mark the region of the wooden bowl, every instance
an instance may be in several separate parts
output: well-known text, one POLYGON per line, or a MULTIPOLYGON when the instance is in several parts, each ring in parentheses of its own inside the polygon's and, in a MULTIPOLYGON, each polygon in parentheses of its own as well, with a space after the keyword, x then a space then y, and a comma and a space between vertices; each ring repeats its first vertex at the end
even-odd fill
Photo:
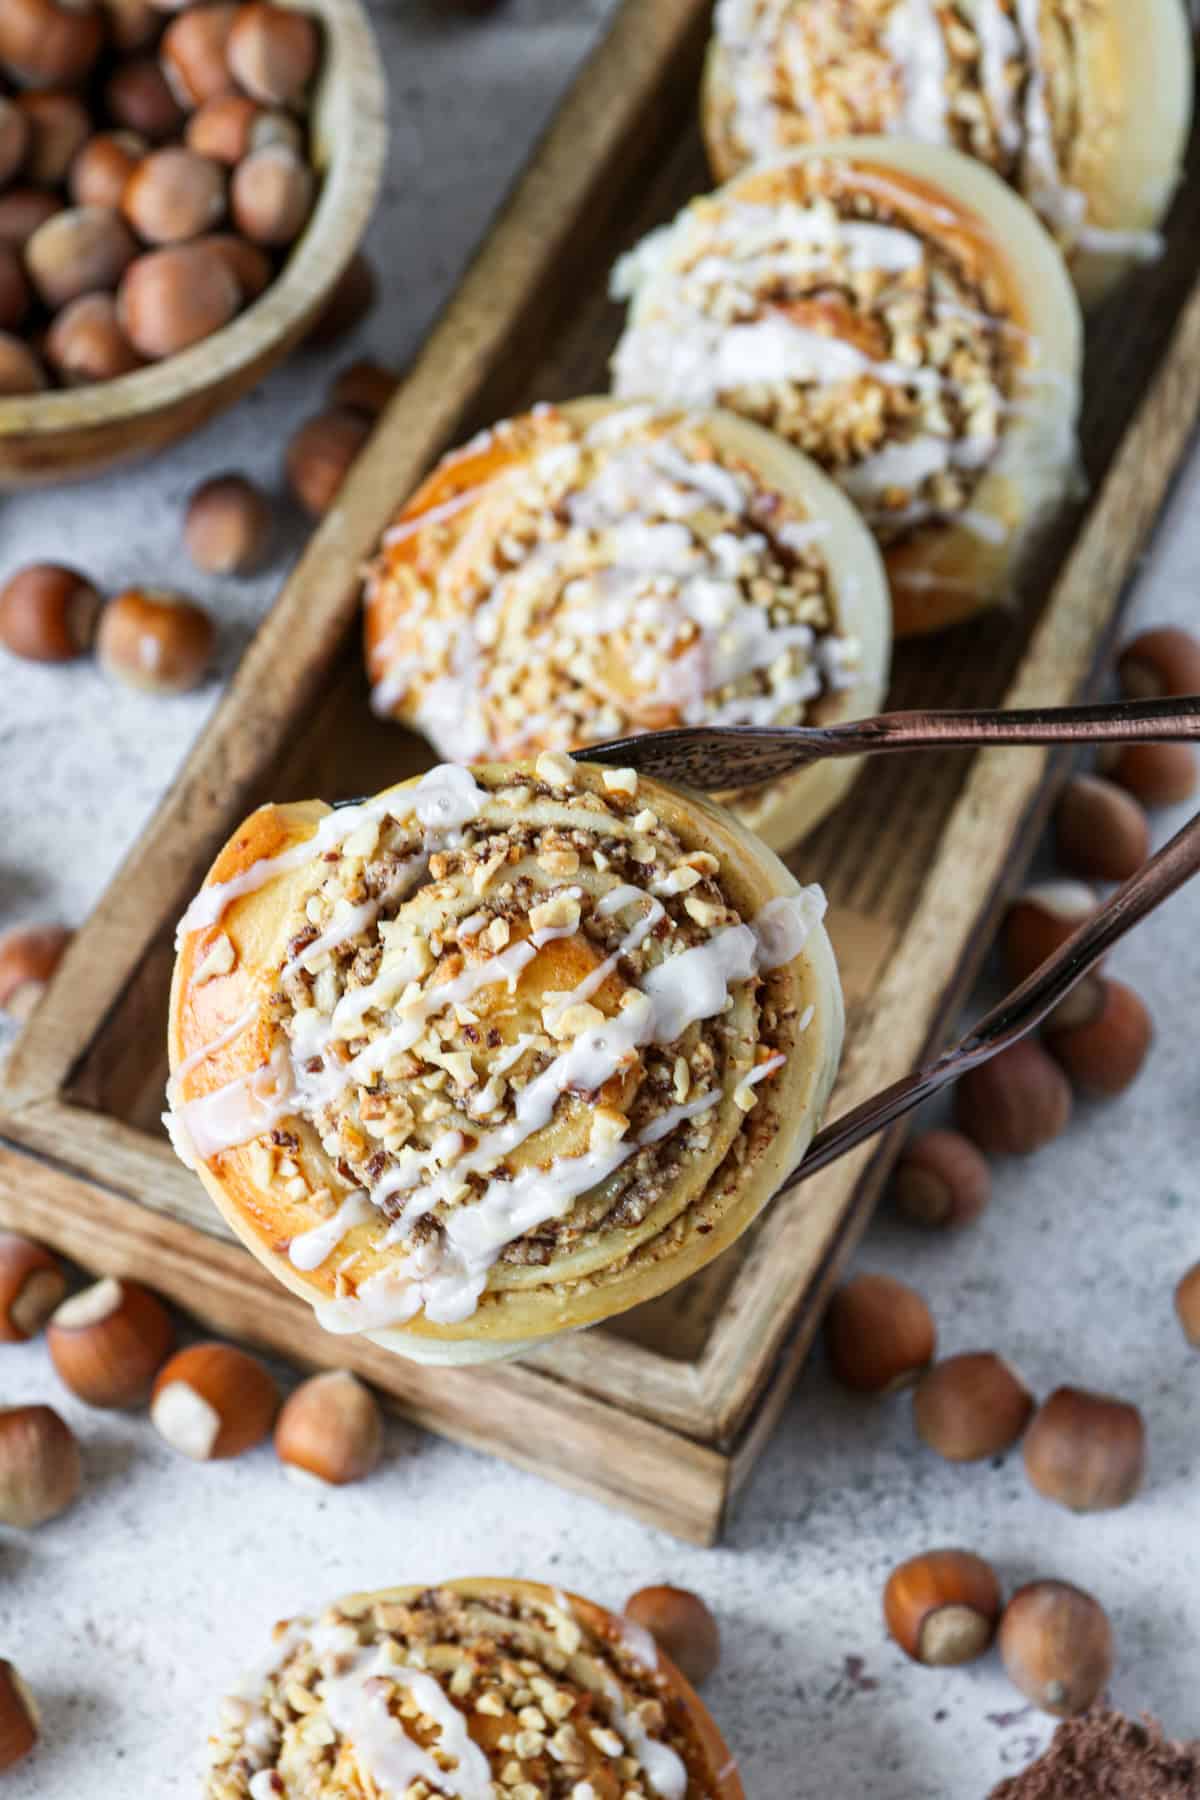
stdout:
POLYGON ((288 354, 320 311, 361 240, 378 190, 386 152, 386 92, 383 71, 362 0, 304 0, 304 7, 321 21, 324 40, 323 62, 309 119, 311 154, 321 182, 313 216, 277 278, 262 296, 225 328, 182 353, 134 373, 92 386, 0 399, 0 490, 75 480, 162 449, 226 409, 288 354))

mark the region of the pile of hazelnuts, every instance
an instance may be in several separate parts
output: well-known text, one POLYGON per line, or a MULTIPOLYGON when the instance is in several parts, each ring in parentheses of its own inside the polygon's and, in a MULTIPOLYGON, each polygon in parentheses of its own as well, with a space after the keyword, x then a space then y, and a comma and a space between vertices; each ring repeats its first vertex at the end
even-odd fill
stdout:
MULTIPOLYGON (((236 1346, 213 1340, 178 1348, 175 1321, 162 1299, 134 1280, 106 1277, 72 1294, 66 1269, 47 1248, 23 1236, 0 1233, 0 1344, 26 1342, 42 1332, 56 1376, 75 1399, 94 1409, 132 1411, 147 1407, 156 1434, 174 1451, 199 1463, 238 1458, 270 1438, 288 1476, 323 1490, 362 1481, 378 1467, 383 1449, 382 1417, 374 1394, 349 1371, 331 1371, 302 1381, 284 1401, 273 1376, 261 1361, 236 1346)), ((47 1403, 0 1408, 0 1526, 32 1530, 67 1512, 82 1490, 84 1469, 79 1440, 58 1411, 47 1403)), ((704 1680, 717 1665, 721 1645, 716 1621, 702 1599, 685 1589, 653 1585, 630 1596, 625 1614, 651 1635, 694 1684, 704 1680)), ((36 1703, 14 1666, 0 1658, 0 1771, 33 1750, 40 1732, 36 1703)))
MULTIPOLYGON (((855 1392, 882 1395, 911 1387, 914 1428, 928 1449, 956 1464, 990 1460, 1021 1444, 1025 1475, 1038 1494, 1080 1514, 1127 1505, 1143 1486, 1147 1432, 1139 1407, 1115 1396, 1063 1384, 1039 1404, 1009 1363, 993 1351, 973 1351, 936 1360, 937 1331, 927 1303, 913 1288, 886 1275, 864 1272, 836 1292, 824 1323, 830 1368, 840 1383, 855 1392)), ((1141 997, 1125 984, 1099 973, 1085 978, 1047 1023, 1042 1038, 1024 1041, 963 1078, 956 1095, 956 1129, 926 1131, 913 1139, 897 1163, 892 1194, 899 1213, 924 1228, 957 1229, 976 1221, 991 1198, 987 1154, 1029 1154, 1062 1133, 1077 1091, 1092 1100, 1110 1099, 1126 1091, 1143 1066, 1153 1035, 1141 997)), ((938 1548, 911 1559, 892 1572, 884 1591, 884 1614, 889 1633, 913 1660, 940 1666, 972 1660, 997 1641, 1007 1673, 1021 1692, 1043 1710, 1065 1717, 1088 1708, 1107 1684, 1113 1665, 1112 1628, 1098 1600, 1067 1582, 1046 1578, 1023 1587, 1003 1606, 999 1580, 987 1561, 965 1548, 938 1548)), ((1198 781, 1194 755, 1186 744, 1120 746, 1065 786, 1055 817, 1055 841, 1061 861, 1090 881, 1121 881, 1135 873, 1150 853, 1147 807, 1181 803, 1193 795, 1198 781)), ((1063 946, 1099 903, 1094 889, 1072 879, 1030 889, 1010 907, 999 942, 1006 975, 1020 982, 1063 946)), ((1200 641, 1175 628, 1157 628, 1135 638, 1118 656, 1119 685, 1130 699, 1200 693, 1200 641)), ((1198 1262, 1177 1283, 1173 1302, 1187 1344, 1200 1350, 1200 1266, 1198 1262)))
POLYGON ((317 183, 308 151, 303 112, 322 56, 319 28, 309 13, 267 0, 5 0, 0 5, 0 395, 34 394, 54 383, 68 387, 106 381, 180 352, 220 330, 264 291, 310 218, 317 183))

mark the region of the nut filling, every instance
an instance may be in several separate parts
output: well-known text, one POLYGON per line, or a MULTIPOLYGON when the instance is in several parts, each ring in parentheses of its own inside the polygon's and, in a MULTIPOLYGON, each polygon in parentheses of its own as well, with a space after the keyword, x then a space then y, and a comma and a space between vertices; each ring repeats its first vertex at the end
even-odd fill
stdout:
POLYGON ((300 1619, 278 1628, 272 1664, 223 1703, 218 1731, 210 1738, 205 1800, 374 1800, 385 1795, 403 1800, 453 1794, 465 1800, 706 1800, 714 1785, 689 1712, 631 1627, 628 1641, 583 1621, 567 1595, 543 1601, 517 1584, 470 1583, 471 1593, 445 1588, 348 1600, 316 1620, 300 1619))
POLYGON ((1095 130, 1085 132, 1080 91, 1081 35, 1101 9, 1095 0, 854 0, 849 5, 819 6, 800 0, 720 0, 715 17, 717 66, 725 90, 711 123, 715 160, 725 176, 750 163, 825 138, 880 133, 952 146, 986 163, 1023 193, 1066 249, 1156 255, 1162 243, 1154 233, 1107 231, 1088 223, 1088 197, 1070 182, 1076 156, 1095 149, 1095 130))
POLYGON ((829 527, 808 517, 707 436, 701 423, 636 407, 583 426, 550 409, 501 426, 461 454, 464 468, 490 453, 495 470, 442 506, 408 507, 388 533, 368 580, 367 599, 397 621, 371 655, 376 710, 408 718, 443 754, 504 758, 579 747, 621 734, 682 724, 799 724, 822 693, 853 685, 861 647, 836 631, 837 607, 820 542, 829 527))
MULTIPOLYGON (((747 1155, 746 1122, 808 1021, 775 994, 770 972, 794 960, 825 908, 819 889, 773 898, 748 922, 729 904, 717 855, 686 846, 646 802, 633 771, 581 771, 562 753, 544 752, 533 770, 440 768, 415 785, 326 817, 297 909, 286 929, 286 961, 267 975, 273 1054, 256 1076, 189 1100, 173 1082, 171 1125, 177 1146, 195 1161, 252 1141, 256 1183, 298 1203, 313 1223, 286 1246, 293 1266, 311 1271, 335 1257, 336 1289, 317 1313, 332 1330, 382 1329, 416 1316, 452 1326, 472 1316, 491 1289, 545 1286, 565 1293, 621 1269, 631 1257, 667 1254, 713 1182, 747 1155), (295 1131, 268 1130, 291 1112, 314 1127, 340 1189, 317 1187, 295 1131), (363 1225, 387 1266, 363 1271, 363 1225)), ((209 886, 197 902, 217 924, 223 894, 209 886)), ((201 975, 223 941, 198 950, 201 975)))
POLYGON ((935 235, 920 226, 937 218, 937 207, 921 208, 886 171, 815 159, 786 169, 787 198, 771 194, 772 171, 762 172, 763 201, 721 193, 689 206, 673 226, 652 235, 618 265, 613 278, 617 296, 640 298, 614 358, 615 391, 681 405, 721 404, 775 431, 823 465, 855 500, 885 545, 922 526, 953 522, 991 541, 1005 538, 1004 522, 972 511, 972 498, 985 473, 1002 465, 1006 419, 1020 412, 1030 344, 1008 313, 1003 287, 954 228, 935 235))

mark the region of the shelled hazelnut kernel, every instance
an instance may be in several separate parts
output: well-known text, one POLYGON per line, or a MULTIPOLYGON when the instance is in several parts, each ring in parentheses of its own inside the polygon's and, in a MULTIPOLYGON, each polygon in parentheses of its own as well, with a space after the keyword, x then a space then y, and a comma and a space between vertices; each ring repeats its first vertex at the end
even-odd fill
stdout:
POLYGON ((243 304, 249 304, 264 292, 274 278, 274 271, 270 260, 264 251, 244 238, 232 233, 217 233, 198 240, 197 248, 203 248, 207 254, 224 262, 238 286, 243 304))
POLYGON ((103 207, 114 211, 119 210, 123 193, 134 170, 149 151, 149 143, 135 132, 123 129, 98 133, 85 144, 72 163, 69 178, 69 193, 75 205, 83 207, 103 207))
POLYGON ((194 492, 189 502, 184 525, 184 542, 193 563, 206 572, 225 575, 245 574, 261 566, 269 552, 272 524, 271 506, 263 492, 244 476, 232 473, 212 478, 194 492))
POLYGON ((263 117, 263 108, 248 96, 234 93, 224 93, 205 102, 189 118, 185 132, 185 142, 196 152, 228 166, 234 166, 255 147, 252 136, 256 122, 263 117))
POLYGON ((95 0, 5 0, 0 9, 0 62, 20 84, 36 88, 77 84, 87 78, 101 51, 105 33, 104 18, 95 0))
POLYGON ((286 453, 286 469, 289 485, 302 506, 313 517, 321 517, 334 501, 351 467, 371 433, 372 421, 356 410, 342 406, 328 409, 305 422, 292 438, 286 453))
POLYGON ((207 1342, 179 1351, 161 1370, 153 1388, 150 1419, 164 1440, 180 1453, 199 1461, 235 1458, 264 1440, 270 1434, 280 1402, 276 1383, 262 1364, 245 1352, 224 1343, 207 1342))
POLYGON ((25 116, 29 128, 30 140, 23 167, 23 178, 37 187, 56 187, 65 180, 71 164, 91 133, 92 123, 84 104, 72 94, 34 91, 19 95, 15 103, 25 116))
POLYGON ((0 186, 11 180, 18 172, 28 151, 31 133, 28 118, 8 95, 0 95, 0 186))
POLYGON ((0 330, 12 331, 20 326, 28 314, 32 301, 32 296, 19 255, 11 246, 0 245, 0 330))
POLYGON ((652 1585, 639 1590, 628 1599, 623 1609, 624 1616, 650 1635, 659 1648, 693 1686, 699 1686, 715 1671, 720 1658, 720 1632, 716 1619, 703 1599, 693 1591, 669 1585, 652 1585))
POLYGON ((84 294, 115 289, 137 254, 137 245, 120 215, 104 208, 80 207, 63 210, 42 224, 30 239, 25 250, 26 269, 45 304, 56 311, 84 294))
POLYGON ((1045 1044, 1076 1087, 1090 1097, 1111 1098, 1123 1093, 1139 1075, 1154 1039, 1153 1023, 1141 997, 1125 983, 1103 977, 1087 990, 1093 999, 1089 1013, 1064 1022, 1057 1012, 1046 1027, 1045 1044))
POLYGON ((307 221, 313 204, 315 181, 312 169, 295 151, 283 144, 269 144, 248 154, 233 171, 230 189, 231 212, 235 227, 255 243, 281 249, 295 242, 307 221))
POLYGON ((1071 1115, 1071 1091, 1063 1071, 1036 1040, 1027 1037, 968 1072, 959 1080, 955 1092, 956 1124, 982 1150, 991 1154, 1029 1155, 1063 1133, 1071 1115))
POLYGON ((1103 746, 1097 756, 1097 771, 1131 794, 1145 806, 1156 808, 1177 805, 1191 798, 1197 788, 1197 766, 1194 752, 1188 744, 1170 742, 1103 746))
POLYGON ((45 335, 44 348, 46 358, 61 383, 68 388, 111 380, 143 366, 142 360, 130 344, 120 326, 115 297, 107 293, 94 293, 81 296, 67 305, 53 320, 45 335))
POLYGON ((115 124, 137 132, 155 144, 179 135, 185 115, 178 103, 157 60, 149 55, 117 64, 106 85, 104 97, 107 110, 115 124))
POLYGON ((239 86, 256 99, 272 104, 286 105, 297 101, 315 73, 319 54, 319 39, 316 26, 309 15, 296 9, 270 4, 268 0, 252 0, 240 8, 228 41, 228 64, 239 86))
POLYGON ((28 660, 61 663, 86 653, 93 644, 102 598, 93 584, 77 571, 61 564, 30 564, 14 573, 0 591, 0 641, 7 650, 28 660))
POLYGON ((73 934, 65 928, 54 926, 16 927, 0 935, 0 1010, 19 1020, 28 1018, 62 958, 73 934))
POLYGON ((29 1530, 61 1514, 74 1502, 81 1486, 82 1472, 78 1443, 69 1427, 52 1408, 40 1404, 0 1408, 0 1524, 29 1530))
POLYGON ((1118 655, 1117 672, 1122 692, 1127 697, 1140 700, 1200 694, 1200 639, 1178 627, 1159 627, 1145 631, 1131 640, 1118 655))
POLYGON ((121 1409, 138 1406, 147 1399, 157 1373, 175 1345, 175 1332, 168 1310, 152 1292, 132 1281, 104 1278, 67 1300, 55 1311, 47 1329, 47 1346, 57 1374, 72 1393, 94 1407, 121 1409))
POLYGON ((200 684, 211 661, 217 635, 211 617, 204 609, 179 595, 161 590, 128 589, 114 598, 102 611, 96 642, 98 660, 107 673, 130 686, 155 693, 182 693, 200 684))
POLYGON ((990 1168, 977 1146, 959 1132, 937 1128, 917 1136, 905 1147, 894 1172, 891 1191, 898 1210, 910 1221, 932 1229, 961 1227, 977 1219, 989 1203, 991 1188, 990 1168))
POLYGON ((286 1400, 276 1423, 274 1438, 277 1455, 290 1471, 325 1485, 343 1486, 365 1479, 377 1466, 382 1452, 383 1438, 380 1409, 369 1389, 348 1371, 332 1371, 303 1382, 286 1400))
POLYGON ((67 1286, 66 1276, 55 1257, 41 1245, 16 1234, 0 1233, 0 1342, 22 1342, 36 1336, 65 1295, 67 1286))
POLYGON ((1010 1448, 1021 1437, 1034 1411, 1035 1399, 1007 1362, 993 1352, 971 1352, 955 1355, 931 1366, 919 1379, 913 1395, 914 1422, 918 1435, 927 1446, 949 1461, 967 1462, 995 1456, 1010 1448))
POLYGON ((213 3, 182 11, 168 26, 160 43, 160 61, 171 90, 181 106, 189 110, 230 92, 234 85, 227 54, 229 36, 239 11, 237 0, 217 0, 213 3))
POLYGON ((1088 879, 1121 882, 1133 875, 1147 859, 1150 848, 1149 825, 1143 809, 1128 793, 1103 777, 1079 774, 1066 783, 1054 814, 1054 832, 1059 855, 1066 864, 1088 879))
POLYGON ((47 384, 46 374, 36 355, 22 340, 8 333, 0 332, 0 396, 17 396, 41 391, 47 384))
POLYGON ((141 356, 153 361, 169 357, 205 339, 233 319, 242 303, 242 289, 228 261, 207 239, 148 252, 129 264, 118 291, 118 318, 128 339, 141 356))
POLYGON ((12 189, 0 194, 0 242, 21 251, 38 227, 64 209, 62 199, 56 194, 39 189, 22 187, 12 189))
POLYGON ((1063 1385, 1054 1391, 1038 1409, 1024 1439, 1024 1457, 1027 1476, 1038 1493, 1078 1513, 1111 1510, 1127 1504, 1143 1485, 1146 1461, 1145 1423, 1137 1407, 1113 1397, 1063 1385))
POLYGON ((971 1552, 955 1548, 930 1550, 899 1565, 887 1579, 883 1601, 885 1621, 891 1637, 911 1659, 931 1667, 956 1666, 982 1655, 992 1641, 1001 1611, 1001 1591, 995 1572, 985 1560, 971 1552))
POLYGON ((122 197, 122 212, 143 241, 155 245, 182 243, 208 232, 222 220, 226 205, 226 178, 222 165, 181 145, 170 145, 148 154, 136 167, 122 197))
POLYGON ((999 1624, 998 1645, 1007 1675, 1020 1692, 1038 1708, 1064 1718, 1086 1710, 1106 1686, 1113 1668, 1112 1630, 1103 1608, 1090 1594, 1064 1581, 1048 1579, 1032 1582, 1013 1593, 999 1624))
POLYGON ((936 1349, 936 1329, 929 1309, 922 1297, 907 1285, 885 1275, 863 1274, 854 1277, 833 1295, 825 1320, 825 1338, 832 1372, 841 1384, 857 1392, 884 1394, 911 1383, 932 1360, 936 1349))
POLYGON ((348 407, 373 420, 377 419, 389 404, 400 384, 400 378, 394 371, 372 361, 362 360, 348 366, 339 373, 330 389, 330 401, 335 408, 348 407))
POLYGON ((0 1658, 0 1771, 10 1768, 33 1750, 40 1735, 40 1718, 32 1694, 11 1662, 0 1658))
POLYGON ((1175 1289, 1174 1302, 1177 1315, 1187 1341, 1194 1348, 1200 1349, 1200 1262, 1196 1262, 1180 1279, 1175 1289))
POLYGON ((304 340, 307 347, 320 348, 336 342, 355 328, 371 310, 377 298, 377 283, 373 268, 363 252, 355 252, 304 340))

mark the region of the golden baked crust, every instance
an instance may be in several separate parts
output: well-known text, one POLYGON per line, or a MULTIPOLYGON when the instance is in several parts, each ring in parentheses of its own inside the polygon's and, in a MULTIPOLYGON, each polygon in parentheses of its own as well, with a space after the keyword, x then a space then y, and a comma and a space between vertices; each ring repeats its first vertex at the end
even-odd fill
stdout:
POLYGON ((841 999, 817 890, 801 890, 767 848, 725 811, 668 788, 547 752, 534 767, 445 768, 339 813, 314 802, 259 809, 225 847, 183 923, 171 1000, 169 1122, 176 1144, 243 1241, 334 1330, 362 1331, 424 1360, 479 1360, 608 1316, 677 1284, 741 1233, 802 1154, 824 1107, 841 1047, 841 999))
POLYGON ((518 1800, 737 1800, 745 1799, 734 1761, 702 1702, 644 1632, 586 1600, 539 1584, 491 1579, 392 1589, 342 1600, 316 1620, 297 1619, 278 1626, 270 1662, 224 1702, 218 1729, 210 1740, 205 1800, 409 1800, 452 1793, 462 1800, 487 1800, 501 1792, 518 1800))
POLYGON ((1062 244, 1084 298, 1098 300, 1133 259, 1154 253, 1154 234, 1179 179, 1192 106, 1192 55, 1182 8, 1175 0, 856 0, 837 6, 813 6, 805 0, 721 0, 704 82, 703 119, 713 169, 724 181, 755 160, 842 135, 888 133, 951 146, 988 164, 1032 203, 1062 244))
POLYGON ((1073 475, 1082 334, 1078 306, 1060 256, 1030 211, 990 171, 956 152, 892 138, 864 138, 818 146, 754 168, 696 203, 617 265, 613 290, 633 304, 612 364, 617 395, 671 404, 717 403, 772 429, 821 464, 859 505, 883 546, 898 634, 937 629, 1005 596, 1037 527, 1056 506, 1073 475))
MULTIPOLYGON (((444 459, 387 530, 364 587, 366 651, 376 710, 412 725, 444 756, 507 760, 682 724, 828 724, 878 711, 886 683, 891 637, 886 585, 876 548, 851 508, 815 467, 743 420, 712 414, 690 416, 585 399, 506 422, 444 459)), ((831 760, 763 790, 732 798, 736 811, 776 848, 789 848, 841 797, 857 769, 831 760)))

